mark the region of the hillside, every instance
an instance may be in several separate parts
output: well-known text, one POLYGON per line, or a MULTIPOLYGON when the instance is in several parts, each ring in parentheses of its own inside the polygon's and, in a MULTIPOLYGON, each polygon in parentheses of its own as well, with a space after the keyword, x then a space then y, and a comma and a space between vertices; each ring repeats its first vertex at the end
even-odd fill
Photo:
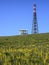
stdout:
POLYGON ((7 45, 13 46, 11 45, 18 47, 19 46, 23 46, 21 47, 26 46, 27 46, 35 44, 43 44, 47 43, 48 45, 49 41, 49 33, 44 33, 46 34, 36 34, 24 35, 14 36, 10 36, 6 37, 8 36, 4 37, 0 37, 0 45, 5 46, 9 46, 7 45))
POLYGON ((49 33, 45 33, 41 34, 37 34, 23 35, 14 36, 10 36, 6 37, 8 36, 4 37, 0 37, 0 65, 49 65, 49 33))

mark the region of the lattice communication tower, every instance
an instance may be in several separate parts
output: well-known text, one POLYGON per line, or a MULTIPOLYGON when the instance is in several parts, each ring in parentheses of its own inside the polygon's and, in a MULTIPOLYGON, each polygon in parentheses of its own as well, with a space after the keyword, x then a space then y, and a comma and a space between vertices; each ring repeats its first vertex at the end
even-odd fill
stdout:
POLYGON ((38 25, 37 20, 36 9, 36 4, 34 4, 33 7, 33 18, 32 29, 32 34, 37 34, 38 32, 38 25))

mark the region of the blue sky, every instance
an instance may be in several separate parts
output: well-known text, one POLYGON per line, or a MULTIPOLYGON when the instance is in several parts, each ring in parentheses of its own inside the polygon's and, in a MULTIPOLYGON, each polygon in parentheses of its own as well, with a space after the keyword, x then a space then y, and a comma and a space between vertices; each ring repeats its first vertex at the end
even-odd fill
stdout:
POLYGON ((38 27, 39 31, 39 33, 44 33, 49 32, 49 0, 0 0, 0 36, 4 36, 17 35, 19 34, 19 30, 22 29, 27 29, 29 34, 31 34, 32 27, 33 15, 33 4, 36 3, 37 7, 37 20, 39 29, 38 27))

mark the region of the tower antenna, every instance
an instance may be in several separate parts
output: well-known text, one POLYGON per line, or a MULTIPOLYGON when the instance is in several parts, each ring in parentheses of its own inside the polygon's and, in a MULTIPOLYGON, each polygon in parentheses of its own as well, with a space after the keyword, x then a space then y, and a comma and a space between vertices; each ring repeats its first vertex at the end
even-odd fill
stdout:
POLYGON ((36 4, 34 4, 33 7, 33 18, 32 29, 32 34, 37 34, 38 32, 38 25, 37 20, 36 9, 36 4))

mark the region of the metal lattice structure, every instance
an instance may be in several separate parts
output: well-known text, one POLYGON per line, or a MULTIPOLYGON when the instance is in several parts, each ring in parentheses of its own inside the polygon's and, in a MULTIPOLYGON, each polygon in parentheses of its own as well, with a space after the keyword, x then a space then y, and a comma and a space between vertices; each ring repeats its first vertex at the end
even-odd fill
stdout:
POLYGON ((37 20, 36 9, 36 4, 34 4, 33 7, 33 18, 32 29, 32 34, 37 34, 38 32, 38 25, 37 20))

